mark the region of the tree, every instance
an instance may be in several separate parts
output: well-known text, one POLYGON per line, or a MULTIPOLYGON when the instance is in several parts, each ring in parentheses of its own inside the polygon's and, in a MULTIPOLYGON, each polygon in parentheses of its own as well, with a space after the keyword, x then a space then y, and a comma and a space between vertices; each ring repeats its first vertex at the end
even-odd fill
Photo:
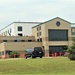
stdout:
POLYGON ((68 53, 68 58, 71 60, 75 60, 75 39, 73 39, 73 45, 69 48, 68 49, 69 55, 68 53))

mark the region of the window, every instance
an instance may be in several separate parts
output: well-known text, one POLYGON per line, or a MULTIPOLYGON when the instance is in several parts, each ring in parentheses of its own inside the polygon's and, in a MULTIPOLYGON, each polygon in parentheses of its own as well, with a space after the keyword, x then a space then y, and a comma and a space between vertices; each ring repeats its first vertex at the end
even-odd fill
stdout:
POLYGON ((1 56, 1 51, 0 54, 1 56))
POLYGON ((67 49, 67 46, 49 46, 49 54, 51 54, 55 52, 59 55, 61 55, 58 53, 62 52, 63 55, 67 49))
POLYGON ((22 31, 22 26, 18 26, 18 31, 22 31))
POLYGON ((7 36, 7 31, 5 33, 7 36))
POLYGON ((9 35, 9 31, 8 29, 8 33, 9 35))
POLYGON ((39 36, 39 33, 37 33, 37 36, 39 36))
POLYGON ((41 32, 39 32, 40 37, 41 36, 41 32))
POLYGON ((13 51, 7 50, 6 50, 6 54, 11 55, 9 54, 13 51))
POLYGON ((37 26, 37 32, 39 30, 37 26))
POLYGON ((75 32, 72 32, 72 35, 75 35, 75 32))
POLYGON ((18 42, 18 40, 14 40, 14 42, 18 42))
POLYGON ((7 40, 3 40, 3 42, 7 42, 7 40))
POLYGON ((2 55, 4 55, 4 51, 2 51, 2 55))
POLYGON ((70 29, 72 30, 72 35, 75 35, 75 28, 70 29))
POLYGON ((40 38, 40 42, 42 42, 42 38, 40 38))
POLYGON ((41 30, 41 26, 38 26, 37 29, 37 31, 41 30))
POLYGON ((10 29, 10 34, 11 32, 11 27, 10 29))
POLYGON ((22 34, 18 34, 18 36, 24 36, 22 34))
POLYGON ((21 40, 21 42, 25 42, 25 40, 21 40))
POLYGON ((61 30, 49 29, 48 32, 48 40, 51 41, 68 41, 68 30, 61 30))
POLYGON ((28 40, 28 42, 32 42, 32 40, 28 40))
POLYGON ((39 30, 41 30, 41 26, 39 26, 39 30))
POLYGON ((39 39, 37 39, 37 42, 39 42, 39 39))

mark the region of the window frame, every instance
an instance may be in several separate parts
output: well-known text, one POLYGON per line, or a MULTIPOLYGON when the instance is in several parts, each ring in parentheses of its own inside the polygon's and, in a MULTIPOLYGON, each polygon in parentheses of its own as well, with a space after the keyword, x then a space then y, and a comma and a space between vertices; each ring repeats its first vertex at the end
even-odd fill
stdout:
POLYGON ((16 27, 18 28, 18 31, 23 31, 23 27, 21 26, 16 27))

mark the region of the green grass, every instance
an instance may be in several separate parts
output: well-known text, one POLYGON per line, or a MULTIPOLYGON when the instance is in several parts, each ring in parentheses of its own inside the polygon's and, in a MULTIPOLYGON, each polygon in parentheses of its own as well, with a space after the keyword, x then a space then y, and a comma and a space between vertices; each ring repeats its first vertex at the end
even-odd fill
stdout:
POLYGON ((38 75, 36 74, 41 75, 75 75, 75 61, 72 61, 65 57, 60 57, 62 58, 57 57, 59 58, 45 58, 39 59, 41 58, 31 59, 23 59, 25 58, 19 59, 12 59, 14 60, 10 59, 0 59, 0 74, 3 75, 1 74, 8 75, 38 75))

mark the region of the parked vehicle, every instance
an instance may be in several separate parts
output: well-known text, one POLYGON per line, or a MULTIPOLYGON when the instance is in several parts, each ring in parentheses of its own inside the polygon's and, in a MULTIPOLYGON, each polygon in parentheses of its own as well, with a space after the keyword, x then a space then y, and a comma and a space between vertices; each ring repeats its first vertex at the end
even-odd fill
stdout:
POLYGON ((41 47, 33 47, 35 48, 30 48, 26 50, 25 51, 25 55, 26 59, 29 57, 34 58, 38 57, 42 58, 44 55, 44 53, 41 47))

